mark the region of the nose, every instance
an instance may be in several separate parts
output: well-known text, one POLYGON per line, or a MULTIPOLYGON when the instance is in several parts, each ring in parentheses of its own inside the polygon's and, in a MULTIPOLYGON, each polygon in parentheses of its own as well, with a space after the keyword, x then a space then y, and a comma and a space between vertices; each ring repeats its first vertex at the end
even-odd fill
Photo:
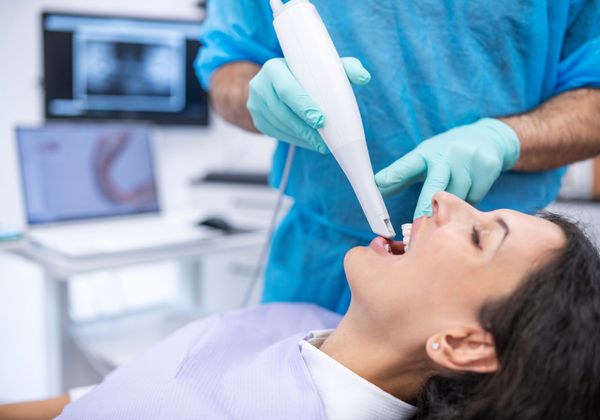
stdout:
POLYGON ((440 226, 445 224, 452 220, 471 218, 475 217, 480 212, 464 201, 452 194, 445 192, 438 192, 433 196, 432 203, 432 218, 437 225, 440 226))

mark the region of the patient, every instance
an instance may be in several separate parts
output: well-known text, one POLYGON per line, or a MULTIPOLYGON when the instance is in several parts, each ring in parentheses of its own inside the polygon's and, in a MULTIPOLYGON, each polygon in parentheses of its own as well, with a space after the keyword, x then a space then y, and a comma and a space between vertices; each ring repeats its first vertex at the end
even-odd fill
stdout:
POLYGON ((413 225, 410 250, 405 253, 402 243, 393 243, 393 255, 385 250, 382 238, 348 252, 344 266, 352 292, 352 303, 344 318, 311 305, 295 304, 266 305, 213 317, 187 326, 125 366, 116 370, 90 393, 65 407, 60 419, 404 419, 596 419, 600 409, 600 260, 598 253, 577 227, 555 216, 534 217, 507 210, 482 213, 446 192, 434 196, 432 217, 419 219, 413 225))

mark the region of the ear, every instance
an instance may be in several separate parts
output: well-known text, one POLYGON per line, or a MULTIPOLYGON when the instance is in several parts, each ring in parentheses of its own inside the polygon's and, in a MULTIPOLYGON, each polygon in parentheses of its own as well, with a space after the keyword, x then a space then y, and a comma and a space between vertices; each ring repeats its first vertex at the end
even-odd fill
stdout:
POLYGON ((443 368, 455 371, 463 372, 489 373, 498 370, 498 362, 492 336, 490 334, 479 328, 464 327, 451 330, 447 330, 433 336, 427 340, 426 351, 430 359, 435 363, 443 368))

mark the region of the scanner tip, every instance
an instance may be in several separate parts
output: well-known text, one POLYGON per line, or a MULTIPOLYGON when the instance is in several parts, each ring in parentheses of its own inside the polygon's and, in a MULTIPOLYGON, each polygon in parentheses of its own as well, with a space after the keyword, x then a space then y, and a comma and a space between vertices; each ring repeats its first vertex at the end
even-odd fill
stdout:
POLYGON ((387 239, 391 239, 395 237, 396 235, 395 231, 391 222, 389 218, 385 218, 387 219, 384 219, 384 224, 387 232, 387 234, 383 236, 387 238, 387 239))

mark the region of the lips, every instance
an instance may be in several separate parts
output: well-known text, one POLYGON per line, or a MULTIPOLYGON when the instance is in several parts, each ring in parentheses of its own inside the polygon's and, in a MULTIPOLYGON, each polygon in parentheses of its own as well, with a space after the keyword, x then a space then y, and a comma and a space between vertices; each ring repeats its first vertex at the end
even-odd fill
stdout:
POLYGON ((377 237, 370 243, 369 247, 379 254, 387 256, 394 255, 400 255, 404 254, 404 244, 399 241, 391 241, 382 237, 377 237))

